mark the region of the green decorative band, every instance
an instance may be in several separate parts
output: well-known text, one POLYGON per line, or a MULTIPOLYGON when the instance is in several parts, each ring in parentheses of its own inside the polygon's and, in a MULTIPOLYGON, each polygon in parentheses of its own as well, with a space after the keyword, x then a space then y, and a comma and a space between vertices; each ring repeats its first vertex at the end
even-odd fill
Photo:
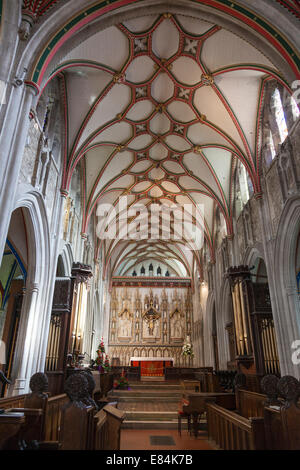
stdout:
MULTIPOLYGON (((300 58, 293 46, 284 38, 278 30, 265 20, 243 6, 236 3, 230 0, 202 0, 203 4, 215 8, 222 10, 229 14, 228 9, 231 9, 233 15, 239 17, 241 21, 247 22, 249 19, 249 26, 253 27, 253 22, 260 28, 264 30, 266 34, 271 35, 275 42, 274 47, 278 44, 286 52, 290 59, 290 64, 294 64, 294 70, 300 69, 300 58)), ((83 20, 87 20, 89 16, 96 14, 99 10, 104 9, 104 13, 123 6, 138 2, 140 0, 106 0, 90 7, 73 18, 52 38, 43 51, 37 62, 33 72, 32 81, 38 83, 41 79, 40 75, 45 67, 50 61, 54 55, 59 42, 66 34, 66 40, 71 36, 70 31, 83 20), (115 5, 119 3, 119 6, 115 5)), ((201 3, 201 0, 192 0, 190 1, 197 4, 201 3)))

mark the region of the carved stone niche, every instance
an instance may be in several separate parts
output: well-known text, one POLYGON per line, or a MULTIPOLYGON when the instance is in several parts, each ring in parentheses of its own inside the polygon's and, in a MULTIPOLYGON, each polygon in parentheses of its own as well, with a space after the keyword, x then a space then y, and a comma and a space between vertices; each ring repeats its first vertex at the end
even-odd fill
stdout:
POLYGON ((289 138, 288 137, 281 146, 281 150, 279 154, 278 168, 278 172, 283 194, 283 199, 285 200, 291 195, 297 192, 296 168, 295 167, 292 154, 293 152, 292 146, 289 138))
POLYGON ((229 265, 229 253, 228 240, 226 236, 222 241, 221 248, 221 252, 222 256, 223 264, 224 271, 228 269, 229 265))
POLYGON ((118 337, 120 340, 125 339, 129 340, 132 336, 132 332, 133 314, 126 308, 125 308, 119 313, 118 318, 118 337))
POLYGON ((250 204, 246 204, 243 210, 242 215, 244 224, 245 236, 248 245, 252 245, 253 243, 253 234, 252 221, 250 204))

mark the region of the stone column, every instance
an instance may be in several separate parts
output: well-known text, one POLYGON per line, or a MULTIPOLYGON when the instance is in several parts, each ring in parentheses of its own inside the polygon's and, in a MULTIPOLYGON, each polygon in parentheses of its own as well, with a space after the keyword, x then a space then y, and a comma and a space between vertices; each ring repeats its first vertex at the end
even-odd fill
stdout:
POLYGON ((9 104, 9 108, 6 114, 3 131, 0 137, 0 166, 2 170, 0 176, 0 218, 1 222, 0 229, 0 256, 2 256, 5 244, 11 217, 11 214, 14 209, 16 192, 19 175, 21 167, 24 149, 29 126, 29 115, 33 97, 36 93, 36 89, 29 85, 16 88, 9 104))
POLYGON ((33 282, 29 287, 25 289, 25 294, 23 300, 19 327, 12 372, 12 383, 9 387, 8 391, 8 395, 11 396, 27 393, 29 389, 29 381, 32 374, 32 363, 38 348, 36 348, 37 338, 36 320, 38 315, 37 303, 37 299, 39 291, 39 285, 33 282))
MULTIPOLYGON (((283 279, 275 269, 275 260, 280 254, 275 252, 275 241, 272 236, 271 229, 271 222, 267 206, 266 200, 262 198, 259 201, 259 209, 261 221, 265 262, 267 270, 270 295, 273 316, 277 342, 277 346, 279 357, 281 375, 292 375, 299 378, 300 374, 299 366, 293 364, 292 359, 293 350, 292 349, 292 343, 296 340, 300 339, 299 316, 299 309, 295 312, 295 305, 299 304, 298 295, 295 286, 287 286, 278 279, 283 279)), ((286 253, 287 257, 291 253, 286 253)))
POLYGON ((40 347, 36 365, 37 371, 43 371, 45 365, 50 321, 51 317, 53 298, 56 277, 57 261, 59 253, 62 227, 63 221, 63 213, 66 195, 65 193, 61 192, 57 206, 54 226, 52 234, 52 242, 50 248, 50 255, 49 266, 45 267, 47 270, 44 277, 43 285, 41 285, 41 293, 44 293, 43 297, 44 303, 43 312, 45 313, 41 316, 40 325, 40 330, 39 341, 40 347))
POLYGON ((3 128, 3 122, 7 109, 7 101, 11 92, 12 94, 15 88, 10 86, 11 76, 13 76, 13 68, 16 68, 15 60, 17 48, 19 44, 19 39, 18 30, 21 11, 20 4, 18 5, 10 0, 3 0, 3 13, 1 25, 0 52, 0 80, 1 84, 0 95, 3 86, 5 90, 5 102, 0 103, 0 129, 3 128))
MULTIPOLYGON (((217 262, 213 266, 213 286, 215 302, 216 326, 217 340, 218 348, 218 352, 219 370, 227 370, 227 363, 229 359, 229 348, 226 334, 223 311, 221 311, 222 307, 222 293, 220 290, 221 280, 217 274, 217 262)), ((213 324, 213 318, 209 319, 211 327, 213 324)), ((213 307, 210 314, 213 315, 213 307)), ((212 335, 212 329, 209 334, 212 335)), ((216 261, 220 261, 219 259, 216 261)))

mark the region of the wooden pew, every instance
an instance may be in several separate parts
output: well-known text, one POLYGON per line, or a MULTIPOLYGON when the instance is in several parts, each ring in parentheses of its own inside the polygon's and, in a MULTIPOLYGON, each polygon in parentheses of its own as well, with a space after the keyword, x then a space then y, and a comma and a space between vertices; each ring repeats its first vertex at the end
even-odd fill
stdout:
POLYGON ((9 441, 15 438, 19 434, 20 430, 25 423, 25 417, 24 413, 14 413, 7 411, 0 415, 0 450, 6 449, 10 449, 9 441))
POLYGON ((261 394, 247 390, 237 388, 235 394, 236 392, 236 397, 237 413, 246 418, 255 417, 263 417, 264 415, 265 401, 266 403, 267 395, 261 394))
POLYGON ((236 413, 214 404, 208 403, 206 408, 207 410, 208 436, 216 445, 225 450, 261 450, 265 449, 265 438, 264 419, 259 417, 247 418, 240 416, 236 413))
POLYGON ((0 409, 5 409, 20 408, 24 408, 24 406, 25 398, 26 398, 28 394, 23 394, 21 395, 3 398, 0 399, 0 409))
POLYGON ((25 422, 21 427, 18 434, 15 439, 15 444, 11 443, 12 447, 17 445, 17 440, 28 442, 36 441, 40 442, 45 440, 45 422, 48 400, 48 379, 46 375, 42 373, 36 373, 31 377, 30 384, 31 393, 25 396, 23 402, 23 408, 11 408, 9 411, 13 413, 23 413, 25 417, 25 422))
POLYGON ((120 450, 120 438, 121 426, 123 421, 125 417, 125 413, 109 405, 107 405, 99 411, 94 417, 93 431, 91 437, 89 441, 89 450, 120 450))
POLYGON ((69 400, 66 394, 62 394, 48 398, 48 404, 46 412, 45 423, 45 441, 55 442, 59 441, 59 437, 61 425, 61 411, 63 407, 69 400))
POLYGON ((61 450, 119 450, 120 446, 120 431, 121 425, 125 417, 125 413, 109 405, 97 412, 95 407, 87 405, 88 386, 88 382, 85 376, 81 373, 72 375, 68 378, 65 387, 69 400, 67 404, 63 406, 61 413, 61 421, 60 446, 61 450))
POLYGON ((261 388, 266 394, 258 393, 239 388, 236 389, 237 407, 237 412, 232 412, 216 405, 207 405, 207 414, 209 435, 221 448, 230 449, 300 450, 300 406, 299 402, 300 392, 300 383, 296 378, 289 376, 279 378, 273 375, 266 375, 261 382, 261 388))
POLYGON ((274 388, 275 380, 273 383, 268 391, 270 392, 269 405, 265 407, 264 412, 265 427, 267 440, 267 448, 271 450, 300 450, 300 408, 299 404, 300 390, 300 384, 298 380, 291 376, 283 376, 277 383, 277 390, 278 394, 282 399, 282 401, 278 400, 276 401, 276 396, 274 396, 274 388), (273 397, 272 394, 272 386, 273 384, 273 397))

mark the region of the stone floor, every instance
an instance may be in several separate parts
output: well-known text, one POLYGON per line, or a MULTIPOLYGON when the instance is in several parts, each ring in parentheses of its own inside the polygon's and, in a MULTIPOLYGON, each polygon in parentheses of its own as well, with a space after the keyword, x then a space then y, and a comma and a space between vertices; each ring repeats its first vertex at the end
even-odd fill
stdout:
POLYGON ((206 432, 200 431, 197 438, 190 436, 187 430, 182 430, 181 438, 176 430, 168 429, 147 429, 142 430, 140 429, 136 430, 132 429, 123 429, 121 432, 121 443, 120 450, 215 450, 207 440, 206 432), (166 446, 166 445, 155 446, 151 445, 150 436, 172 436, 175 443, 175 445, 166 446))

